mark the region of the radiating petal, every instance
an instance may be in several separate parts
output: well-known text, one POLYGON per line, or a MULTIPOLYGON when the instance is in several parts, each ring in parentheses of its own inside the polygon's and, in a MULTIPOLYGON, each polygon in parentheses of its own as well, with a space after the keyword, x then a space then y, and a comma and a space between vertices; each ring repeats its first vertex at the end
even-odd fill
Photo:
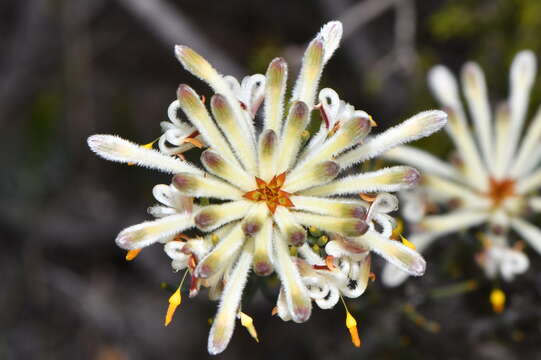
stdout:
POLYGON ((296 172, 301 172, 307 167, 319 162, 332 160, 336 156, 361 142, 371 130, 371 123, 370 116, 364 112, 357 111, 358 114, 341 125, 337 132, 319 146, 314 146, 304 160, 302 160, 292 172, 291 176, 295 176, 296 172))
POLYGON ((515 231, 525 239, 537 252, 541 254, 541 230, 537 227, 528 222, 527 222, 517 217, 511 219, 511 225, 515 231))
POLYGON ((350 237, 355 236, 359 236, 367 232, 368 226, 364 220, 353 218, 346 218, 327 216, 320 215, 297 211, 292 213, 298 222, 306 226, 314 226, 322 230, 339 234, 350 237))
MULTIPOLYGON (((408 272, 406 272, 391 263, 386 263, 383 269, 382 276, 382 280, 383 284, 389 287, 393 287, 398 286, 404 282, 409 276, 408 272)), ((417 252, 421 253, 435 240, 436 240, 440 233, 428 232, 414 234, 408 237, 408 239, 415 247, 417 252)))
POLYGON ((460 178, 461 174, 454 167, 423 150, 404 145, 392 149, 384 153, 383 157, 389 160, 399 163, 412 166, 422 171, 423 175, 428 174, 438 175, 447 178, 455 180, 460 178))
POLYGON ((288 174, 284 186, 284 190, 291 193, 294 193, 320 185, 328 183, 337 177, 340 171, 340 168, 336 162, 332 161, 325 161, 320 163, 316 163, 308 166, 304 166, 303 168, 288 174))
POLYGON ((338 157, 338 162, 343 169, 372 158, 387 151, 393 147, 428 136, 441 129, 447 122, 447 115, 445 112, 436 110, 422 112, 412 117, 396 126, 389 129, 384 132, 373 137, 368 140, 363 144, 349 151, 338 157))
POLYGON ((448 122, 447 129, 449 134, 452 139, 459 154, 460 158, 464 165, 464 174, 468 181, 480 191, 486 191, 488 186, 487 179, 488 179, 487 168, 481 159, 478 149, 471 135, 470 129, 464 122, 460 120, 458 113, 451 109, 446 109, 448 116, 448 122))
POLYGON ((240 222, 225 236, 207 256, 200 261, 195 270, 195 275, 200 278, 209 278, 219 273, 223 272, 226 266, 235 256, 244 243, 245 239, 245 235, 240 222))
POLYGON ((286 121, 280 142, 279 149, 278 148, 280 161, 277 165, 277 173, 281 173, 289 169, 293 165, 301 145, 301 135, 310 120, 308 108, 304 102, 294 102, 290 109, 288 117, 286 121))
POLYGON ((259 165, 259 175, 264 181, 269 182, 276 173, 277 162, 278 156, 278 138, 274 130, 270 129, 264 131, 259 138, 258 151, 259 165))
POLYGON ((157 220, 144 222, 136 225, 131 226, 121 231, 118 235, 115 241, 118 246, 127 250, 133 250, 143 248, 169 236, 179 233, 194 226, 192 213, 184 213, 168 216, 157 220))
POLYGON ((218 178, 211 175, 202 176, 186 173, 179 173, 174 176, 171 183, 184 195, 195 197, 210 197, 225 200, 237 200, 241 199, 244 192, 218 178))
POLYGON ((215 94, 211 100, 211 109, 216 122, 224 134, 235 153, 248 172, 253 174, 256 173, 257 165, 256 152, 255 143, 252 138, 245 133, 241 124, 244 120, 238 118, 233 108, 224 96, 220 94, 215 94))
POLYGON ((420 174, 416 169, 406 166, 395 166, 371 172, 344 177, 324 185, 319 186, 308 189, 301 192, 302 195, 319 196, 324 196, 378 192, 391 192, 408 189, 417 185, 420 178, 420 174))
POLYGON ((284 207, 278 206, 275 212, 273 217, 275 222, 278 226, 280 230, 284 240, 291 244, 295 246, 300 246, 305 242, 306 238, 306 230, 301 226, 299 224, 295 216, 288 210, 284 207))
POLYGON ((199 96, 194 90, 187 85, 181 84, 178 89, 177 94, 180 106, 190 121, 198 130, 206 144, 218 152, 227 159, 236 164, 238 161, 233 154, 231 147, 223 136, 210 116, 199 96))
POLYGON ((333 199, 309 196, 292 196, 291 200, 295 205, 295 210, 302 210, 323 215, 329 215, 337 217, 356 218, 364 218, 367 213, 367 204, 361 201, 350 200, 346 199, 333 199))
POLYGON ((414 276, 420 276, 424 274, 426 266, 426 262, 420 254, 398 241, 392 240, 382 236, 378 233, 373 231, 369 231, 362 236, 352 239, 355 242, 379 254, 389 262, 410 274, 414 276))
POLYGON ((225 224, 244 217, 253 205, 251 201, 240 200, 237 201, 220 204, 205 206, 195 213, 194 220, 195 225, 201 230, 206 232, 211 231, 225 224))
POLYGON ((493 163, 494 175, 496 179, 502 179, 507 176, 506 161, 507 161, 508 141, 508 136, 510 129, 510 119, 509 106, 507 102, 504 102, 497 105, 495 112, 495 126, 494 130, 495 134, 495 150, 493 154, 493 163))
POLYGON ((253 176, 248 175, 244 170, 236 164, 224 159, 219 153, 207 148, 201 155, 201 161, 205 168, 211 173, 246 191, 253 189, 256 185, 253 176))
MULTIPOLYGON (((178 59, 186 70, 190 72, 197 77, 209 84, 216 94, 223 94, 233 109, 236 118, 240 119, 244 118, 243 110, 241 109, 239 101, 234 94, 231 88, 222 75, 219 74, 203 57, 187 46, 175 45, 175 54, 178 59)), ((253 125, 245 121, 239 123, 242 129, 254 139, 254 132, 253 125)))
POLYGON ((441 233, 441 235, 458 231, 482 224, 488 219, 489 213, 485 211, 477 211, 467 209, 469 210, 458 210, 442 215, 434 215, 426 216, 419 224, 425 231, 441 233))
POLYGON ((274 268, 273 265, 272 252, 273 223, 271 218, 267 218, 263 223, 263 228, 255 235, 254 249, 253 268, 255 273, 260 276, 266 276, 272 273, 274 268))
POLYGON ((226 284, 222 294, 218 311, 214 319, 210 332, 208 342, 208 350, 211 355, 215 355, 221 353, 227 346, 231 338, 235 326, 235 322, 241 301, 242 293, 247 281, 253 256, 253 240, 249 239, 243 248, 242 253, 231 274, 226 284))
POLYGON ((422 185, 430 192, 438 193, 438 199, 448 199, 446 200, 456 199, 460 201, 462 206, 481 208, 489 208, 493 203, 485 196, 483 196, 471 190, 463 184, 458 183, 451 181, 449 181, 434 175, 424 175, 422 178, 422 185))
POLYGON ((170 156, 164 155, 155 150, 142 147, 129 141, 113 135, 93 135, 88 138, 87 142, 91 150, 105 159, 123 163, 132 163, 141 166, 156 169, 168 173, 174 173, 185 172, 193 174, 202 174, 202 171, 189 163, 170 156))
POLYGON ((287 64, 283 58, 275 58, 269 65, 266 74, 265 102, 264 105, 264 130, 273 130, 277 134, 281 134, 283 112, 284 110, 284 99, 286 88, 288 71, 287 64))
POLYGON ((306 321, 310 318, 312 308, 311 301, 306 288, 301 279, 297 268, 290 255, 286 241, 279 233, 275 231, 273 239, 275 255, 276 270, 283 286, 286 303, 293 321, 301 323, 306 321))
POLYGON ((511 66, 510 75, 510 93, 509 97, 510 113, 510 124, 507 147, 505 167, 507 170, 515 158, 517 145, 520 138, 526 113, 528 108, 530 92, 535 79, 537 68, 537 63, 535 54, 531 50, 526 50, 518 53, 515 57, 511 66))
POLYGON ((541 107, 540 107, 524 135, 517 157, 512 164, 509 176, 515 178, 526 175, 532 167, 532 161, 536 165, 540 159, 534 155, 538 150, 541 139, 541 107))
POLYGON ((523 195, 538 189, 541 188, 541 168, 528 175, 519 180, 516 186, 516 193, 523 195))
POLYGON ((492 142, 493 134, 491 124, 491 117, 486 84, 484 74, 478 64, 470 62, 465 64, 462 70, 462 82, 464 94, 467 101, 477 137, 486 166, 492 170, 492 142))

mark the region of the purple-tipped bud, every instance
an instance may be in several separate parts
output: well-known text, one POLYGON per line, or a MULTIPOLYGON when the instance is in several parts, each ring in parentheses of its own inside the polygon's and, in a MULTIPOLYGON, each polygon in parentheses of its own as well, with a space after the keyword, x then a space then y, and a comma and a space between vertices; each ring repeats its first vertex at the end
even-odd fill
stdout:
POLYGON ((253 268, 256 275, 261 276, 266 276, 270 275, 273 271, 274 270, 272 266, 269 262, 265 261, 258 261, 254 263, 253 268))
POLYGON ((288 235, 288 242, 295 246, 300 246, 305 243, 306 237, 306 231, 302 228, 298 228, 291 230, 288 235))
POLYGON ((367 232, 368 228, 368 224, 365 221, 361 220, 346 220, 345 222, 344 220, 344 225, 342 231, 343 235, 347 236, 348 237, 357 237, 362 235, 367 232))
POLYGON ((215 94, 211 99, 211 109, 215 119, 217 122, 223 124, 228 123, 234 120, 233 112, 227 100, 223 95, 219 94, 215 94))
POLYGON ((293 105, 290 111, 294 119, 298 121, 304 119, 307 115, 309 111, 308 107, 305 103, 301 101, 296 101, 293 105))
POLYGON ((316 171, 323 181, 327 182, 332 180, 337 176, 340 171, 340 167, 336 162, 332 161, 326 161, 317 165, 316 171))
POLYGON ((261 143, 260 143, 262 155, 263 154, 267 156, 271 155, 275 151, 278 139, 277 138, 276 134, 273 130, 269 129, 264 132, 261 136, 261 143))
POLYGON ((246 236, 253 236, 257 233, 258 233, 261 228, 261 224, 259 221, 255 220, 247 220, 242 226, 243 231, 246 236))
POLYGON ((220 155, 215 152, 211 150, 206 150, 202 153, 201 158, 201 160, 203 164, 206 168, 210 170, 217 171, 222 167, 224 163, 223 159, 220 155))
POLYGON ((366 219, 367 213, 367 209, 364 207, 360 205, 358 206, 354 206, 350 208, 350 212, 349 214, 350 216, 355 218, 366 219))
POLYGON ((215 223, 217 219, 216 218, 211 212, 202 210, 198 215, 196 215, 194 220, 195 224, 199 229, 204 231, 206 229, 210 227, 215 223))
POLYGON ((305 322, 310 318, 311 314, 311 308, 306 306, 299 306, 293 308, 293 321, 297 323, 301 323, 305 322))
POLYGON ((411 168, 411 169, 407 171, 404 177, 404 181, 409 185, 413 187, 419 184, 421 177, 421 175, 419 171, 413 168, 411 168))
POLYGON ((279 57, 272 60, 268 67, 266 75, 267 83, 267 87, 280 88, 284 79, 287 74, 287 63, 283 58, 279 57))
POLYGON ((197 183, 196 179, 192 176, 188 174, 182 174, 182 173, 174 176, 172 180, 172 183, 179 191, 184 192, 188 192, 192 191, 196 188, 197 184, 197 183))

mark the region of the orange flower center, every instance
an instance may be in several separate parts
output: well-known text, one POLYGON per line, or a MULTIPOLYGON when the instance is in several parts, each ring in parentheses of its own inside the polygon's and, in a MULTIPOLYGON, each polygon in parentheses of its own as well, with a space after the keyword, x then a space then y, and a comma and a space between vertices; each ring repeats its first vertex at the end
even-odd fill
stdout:
POLYGON ((268 208, 273 215, 277 207, 278 206, 291 207, 295 206, 290 199, 291 194, 282 190, 281 189, 285 181, 286 175, 286 171, 284 173, 274 176, 268 183, 257 177, 255 177, 257 185, 257 189, 248 192, 243 195, 244 198, 257 202, 262 201, 266 202, 268 208))
POLYGON ((515 180, 511 179, 504 179, 499 181, 493 178, 489 178, 490 186, 488 193, 486 194, 492 201, 494 206, 500 205, 505 199, 509 197, 514 196, 514 192, 515 180))

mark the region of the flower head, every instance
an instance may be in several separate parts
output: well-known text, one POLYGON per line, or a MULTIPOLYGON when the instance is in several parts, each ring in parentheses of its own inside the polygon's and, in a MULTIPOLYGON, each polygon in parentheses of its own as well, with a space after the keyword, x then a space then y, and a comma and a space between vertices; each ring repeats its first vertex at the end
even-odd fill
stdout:
MULTIPOLYGON (((533 211, 540 211, 541 199, 534 194, 541 186, 541 146, 539 142, 541 135, 541 111, 536 114, 526 130, 524 125, 529 101, 529 96, 536 74, 536 57, 531 51, 522 51, 513 60, 510 73, 510 93, 508 99, 498 105, 493 115, 490 110, 485 79, 482 71, 477 64, 470 62, 463 66, 461 74, 462 92, 466 100, 473 126, 471 130, 467 122, 465 111, 460 100, 459 85, 450 71, 441 65, 434 67, 428 75, 429 87, 450 117, 446 129, 456 148, 456 152, 449 162, 444 162, 426 152, 407 146, 398 147, 387 152, 384 157, 397 162, 414 164, 424 172, 422 184, 414 192, 404 193, 402 197, 412 204, 412 211, 403 215, 412 222, 414 233, 411 238, 421 252, 438 237, 482 225, 484 230, 481 236, 483 251, 477 256, 477 260, 489 278, 501 277, 508 281, 527 270, 529 263, 520 246, 511 246, 511 229, 537 251, 541 253, 541 231, 524 219, 533 211)), ((384 281, 390 285, 397 285, 408 276, 395 270, 391 265, 384 270, 384 281)))
POLYGON ((397 145, 429 135, 444 126, 447 116, 441 111, 424 112, 377 136, 367 137, 374 123, 369 115, 340 100, 336 92, 330 89, 317 90, 323 67, 337 47, 342 33, 341 22, 330 22, 324 26, 306 50, 300 72, 287 106, 285 99, 288 72, 286 62, 278 57, 271 62, 265 75, 247 76, 241 83, 230 77, 223 77, 201 56, 186 46, 176 46, 175 53, 185 69, 208 83, 215 93, 210 100, 210 113, 199 95, 187 85, 179 85, 176 103, 187 119, 186 131, 181 130, 177 116, 170 119, 176 127, 165 131, 168 143, 180 146, 181 141, 171 141, 195 132, 206 148, 201 155, 202 169, 186 161, 169 155, 173 152, 160 146, 161 153, 110 135, 92 135, 88 141, 90 148, 106 159, 137 164, 174 174, 171 185, 158 185, 153 192, 160 204, 149 210, 158 219, 129 227, 120 232, 116 240, 119 247, 129 250, 138 249, 162 241, 176 271, 187 268, 191 275, 190 296, 196 295, 201 287, 207 287, 211 298, 220 300, 220 304, 210 332, 208 348, 212 355, 224 350, 232 335, 236 319, 240 318, 252 335, 256 334, 252 324, 240 311, 241 298, 249 273, 265 277, 275 271, 280 279, 282 288, 278 297, 278 311, 281 319, 304 323, 310 317, 313 299, 321 308, 334 307, 340 295, 357 298, 364 292, 370 273, 370 252, 376 252, 412 275, 418 276, 424 273, 425 261, 417 252, 390 238, 395 222, 388 213, 397 209, 397 199, 388 192, 412 188, 419 181, 419 173, 412 167, 398 166, 361 174, 351 166, 376 156, 397 145), (322 249, 307 246, 307 230, 313 226, 334 238, 326 244, 326 257, 322 249), (305 131, 314 112, 320 112, 323 120, 319 131, 306 143, 305 131), (380 193, 368 202, 359 199, 358 193, 380 193), (192 228, 196 235, 188 240, 177 235, 192 228), (261 127, 254 125, 260 104, 263 110, 261 127), (349 176, 343 172, 350 168, 349 176))

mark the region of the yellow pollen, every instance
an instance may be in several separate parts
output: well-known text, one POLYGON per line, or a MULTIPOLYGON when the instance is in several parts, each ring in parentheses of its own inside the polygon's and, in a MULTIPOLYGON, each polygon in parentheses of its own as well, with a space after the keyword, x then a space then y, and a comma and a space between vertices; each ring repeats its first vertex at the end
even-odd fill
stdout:
POLYGON ((246 328, 252 338, 253 338, 259 343, 257 332, 254 325, 253 324, 253 318, 248 315, 242 312, 239 313, 241 324, 242 326, 246 328))
POLYGON ((506 296, 504 292, 500 289, 496 289, 491 290, 493 291, 490 294, 490 300, 493 310, 495 313, 499 313, 503 312, 504 308, 505 308, 506 296))
POLYGON ((126 255, 125 258, 127 261, 131 261, 136 258, 141 251, 143 249, 136 249, 134 250, 129 250, 126 255))

